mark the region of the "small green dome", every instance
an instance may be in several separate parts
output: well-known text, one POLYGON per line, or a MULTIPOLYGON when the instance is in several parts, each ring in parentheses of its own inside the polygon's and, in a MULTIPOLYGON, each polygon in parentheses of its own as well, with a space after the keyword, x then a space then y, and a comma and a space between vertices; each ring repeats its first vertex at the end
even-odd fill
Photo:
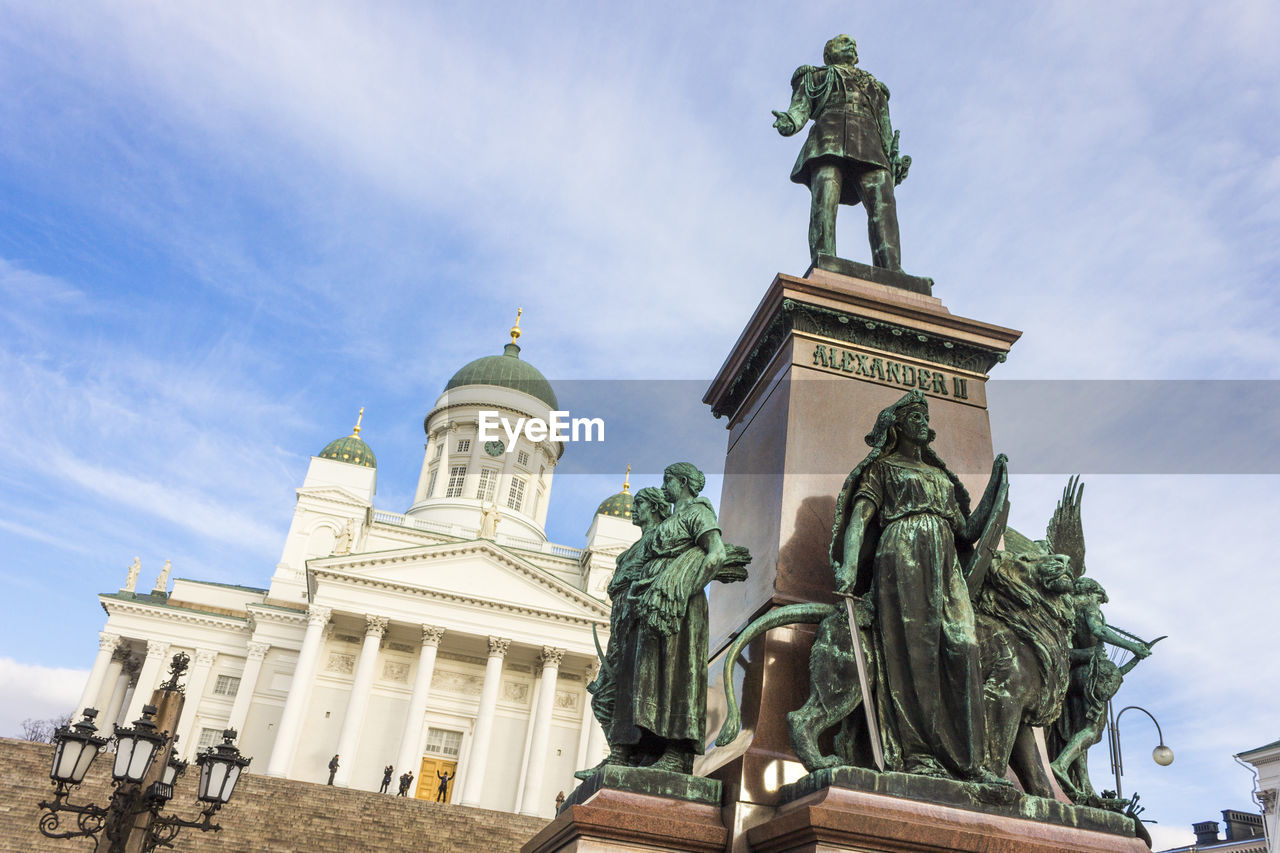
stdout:
POLYGON ((600 504, 596 511, 597 515, 615 516, 630 519, 633 505, 633 497, 626 489, 608 498, 600 504))
POLYGON ((376 459, 370 447, 361 439, 354 434, 331 441, 319 454, 320 458, 330 459, 371 468, 376 468, 376 459))
POLYGON ((484 357, 474 360, 458 370, 445 386, 445 391, 464 386, 485 385, 509 388, 526 393, 544 402, 553 410, 558 410, 557 398, 549 382, 534 366, 519 359, 520 347, 513 342, 504 346, 504 354, 484 357))

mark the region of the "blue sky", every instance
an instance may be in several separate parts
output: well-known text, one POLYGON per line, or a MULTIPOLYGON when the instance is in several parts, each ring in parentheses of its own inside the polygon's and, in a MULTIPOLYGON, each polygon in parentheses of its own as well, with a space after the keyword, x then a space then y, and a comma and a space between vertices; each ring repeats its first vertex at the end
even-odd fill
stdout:
MULTIPOLYGON (((64 670, 88 667, 103 617, 92 593, 117 587, 135 554, 148 584, 167 557, 179 576, 266 585, 310 454, 348 430, 359 405, 379 464, 379 507, 405 509, 421 462, 421 418, 457 366, 500 349, 517 304, 525 308, 524 355, 552 379, 710 379, 775 272, 804 273, 807 193, 786 179, 800 141, 775 135, 768 110, 786 106, 792 69, 819 61, 823 40, 842 31, 858 38, 863 65, 891 87, 893 120, 914 163, 898 194, 905 268, 937 279, 936 292, 954 312, 1025 331, 998 379, 1277 380, 1280 352, 1274 284, 1280 264, 1280 160, 1277 155, 1280 12, 1273 4, 1009 3, 770 3, 526 4, 120 3, 109 6, 11 2, 0 4, 0 422, 10 450, 0 458, 0 577, 9 616, 0 627, 0 677, 38 716, 81 688, 64 670)), ((1127 790, 1139 790, 1167 838, 1226 807, 1249 808, 1249 778, 1229 756, 1276 738, 1274 632, 1269 625, 1280 584, 1265 562, 1280 503, 1277 477, 1113 473, 1086 470, 1090 569, 1111 591, 1110 620, 1141 635, 1171 634, 1120 695, 1155 712, 1179 758, 1168 770, 1144 760, 1148 732, 1126 716, 1127 790)), ((614 475, 557 478, 550 535, 579 545, 595 504, 618 487, 614 475)), ((1068 471, 1016 477, 1014 526, 1039 531, 1068 471)), ((867 259, 859 210, 842 215, 841 254, 867 259)), ((1213 447, 1215 421, 1275 422, 1251 409, 1205 413, 1202 444, 1213 447)), ((1175 425, 1156 419, 1131 427, 1134 445, 1147 445, 1175 425)), ((991 412, 997 444, 1019 424, 1017 408, 991 412)), ((719 428, 707 416, 689 426, 691 440, 719 428)))

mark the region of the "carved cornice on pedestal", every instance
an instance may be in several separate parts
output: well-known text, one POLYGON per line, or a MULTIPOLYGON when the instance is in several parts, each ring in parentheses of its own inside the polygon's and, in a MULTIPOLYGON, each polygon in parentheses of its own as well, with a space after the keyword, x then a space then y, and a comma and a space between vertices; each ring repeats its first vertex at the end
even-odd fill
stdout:
POLYGON ((505 658, 511 641, 508 639, 490 636, 488 639, 488 654, 490 658, 495 657, 505 658))
POLYGON ((384 636, 388 627, 389 619, 385 617, 370 615, 365 615, 366 631, 366 637, 376 637, 380 638, 384 636))
POLYGON ((422 625, 421 627, 422 645, 438 647, 440 644, 446 631, 441 627, 422 625))
POLYGON ((99 632, 99 647, 100 651, 104 651, 115 652, 121 641, 121 636, 117 634, 108 632, 99 632))
POLYGON ((263 642, 251 642, 247 643, 247 658, 251 660, 263 660, 270 648, 270 644, 263 642))
POLYGON ((212 665, 217 656, 217 652, 203 649, 197 649, 195 655, 195 662, 196 666, 208 667, 212 665))
POLYGON ((148 640, 147 645, 146 658, 162 658, 166 656, 170 648, 171 644, 166 641, 148 640))
POLYGON ((558 669, 566 651, 565 649, 556 648, 548 646, 542 646, 541 659, 543 667, 549 666, 558 669))

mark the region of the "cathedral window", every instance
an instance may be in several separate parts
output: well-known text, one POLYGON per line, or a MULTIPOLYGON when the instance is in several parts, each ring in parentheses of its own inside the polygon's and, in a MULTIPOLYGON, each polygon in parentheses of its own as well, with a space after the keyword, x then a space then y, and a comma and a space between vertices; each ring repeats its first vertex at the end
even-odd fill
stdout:
POLYGON ((471 443, 471 439, 459 439, 456 452, 461 453, 469 452, 471 443))
POLYGON ((442 456, 445 444, 445 439, 442 438, 437 444, 436 447, 435 457, 438 458, 442 456))
POLYGON ((517 461, 519 465, 524 466, 528 466, 529 462, 529 456, 528 452, 522 450, 518 452, 518 456, 517 461))
POLYGON ((499 469, 495 468, 482 468, 477 489, 476 498, 483 502, 487 502, 493 499, 494 494, 499 474, 499 469))
POLYGON ((440 729, 429 727, 424 752, 455 758, 459 755, 463 732, 440 729))
POLYGON ((453 466, 450 471, 445 497, 450 498, 455 498, 461 496, 467 468, 464 466, 453 466))
POLYGON ((238 691, 241 679, 239 677, 228 675, 219 675, 216 680, 213 692, 215 695, 228 696, 234 697, 238 691))
POLYGON ((426 496, 429 497, 433 495, 439 471, 438 467, 431 469, 429 483, 426 492, 426 496))
POLYGON ((201 728, 200 734, 198 740, 197 749, 202 750, 207 747, 211 747, 220 742, 222 731, 216 728, 201 728))
POLYGON ((507 501, 507 506, 516 511, 520 511, 523 503, 525 488, 525 480, 518 477, 512 477, 510 490, 507 501))

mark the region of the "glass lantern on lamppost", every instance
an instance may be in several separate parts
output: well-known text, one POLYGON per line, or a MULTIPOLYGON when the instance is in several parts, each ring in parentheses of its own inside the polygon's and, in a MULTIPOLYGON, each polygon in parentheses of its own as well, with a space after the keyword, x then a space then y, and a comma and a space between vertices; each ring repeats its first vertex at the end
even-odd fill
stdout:
POLYGON ((237 735, 235 729, 228 729, 223 732, 224 742, 208 750, 197 758, 197 764, 200 769, 198 800, 219 806, 226 804, 230 800, 242 771, 250 763, 250 759, 243 757, 233 743, 237 735))
POLYGON ((117 783, 141 783, 151 765, 156 754, 165 744, 168 739, 166 735, 158 731, 153 719, 157 709, 154 705, 145 705, 142 710, 142 716, 129 727, 115 726, 117 749, 112 772, 113 778, 117 783))
MULTIPOLYGON (((177 737, 156 726, 157 706, 146 705, 140 718, 129 726, 114 726, 115 755, 111 770, 114 788, 109 805, 69 803, 68 791, 83 782, 90 765, 109 740, 97 734, 96 709, 85 709, 83 721, 56 729, 50 777, 56 787, 54 800, 40 802, 39 830, 49 838, 93 837, 96 850, 104 847, 110 853, 139 849, 144 853, 169 845, 183 827, 205 831, 221 829, 211 818, 230 799, 242 770, 251 762, 234 746, 235 731, 224 731, 225 742, 200 757, 199 799, 206 804, 197 820, 188 820, 173 814, 163 815, 160 810, 173 798, 175 783, 188 766, 173 750, 177 737), (66 814, 75 815, 75 827, 60 825, 66 814)), ((165 709, 160 715, 166 727, 180 718, 183 696, 177 681, 186 668, 187 654, 175 655, 171 669, 174 676, 152 693, 154 702, 165 709)))
MULTIPOLYGON (((208 749, 197 757, 196 762, 199 769, 197 799, 206 805, 198 820, 186 820, 174 815, 158 817, 148 827, 149 849, 159 846, 168 846, 181 828, 196 828, 204 831, 220 829, 219 825, 212 823, 213 816, 230 800, 242 771, 252 760, 242 756, 233 742, 238 734, 233 728, 223 731, 224 742, 208 749)), ((182 768, 187 766, 183 761, 182 768)))
POLYGON ((59 727, 54 734, 55 751, 50 776, 58 785, 75 786, 81 784, 91 764, 108 739, 97 735, 97 727, 93 722, 99 711, 87 707, 84 711, 84 719, 76 723, 59 727))

